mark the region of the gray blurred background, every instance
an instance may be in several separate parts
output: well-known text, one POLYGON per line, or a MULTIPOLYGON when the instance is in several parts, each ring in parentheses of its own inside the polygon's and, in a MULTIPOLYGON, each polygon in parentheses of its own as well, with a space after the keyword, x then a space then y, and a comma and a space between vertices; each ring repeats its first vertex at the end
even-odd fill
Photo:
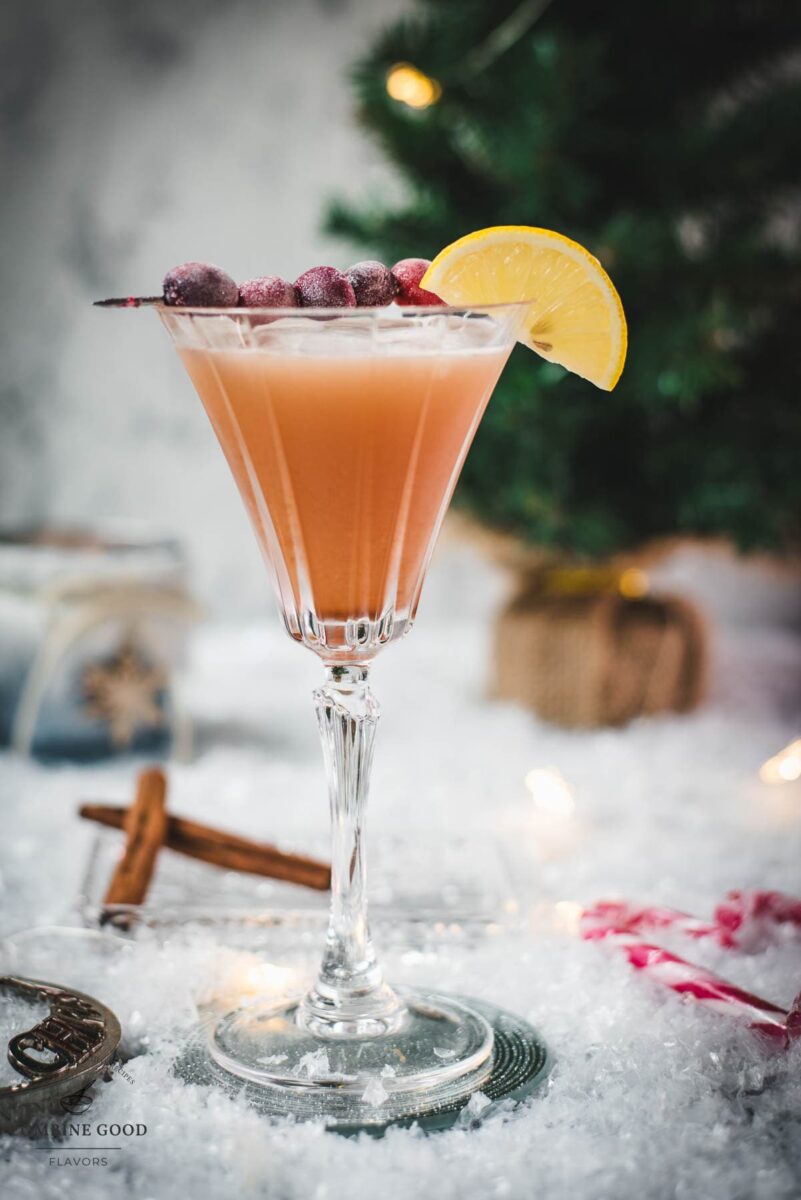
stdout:
POLYGON ((202 410, 155 316, 147 312, 100 312, 90 302, 104 295, 157 292, 166 268, 192 258, 216 262, 238 278, 275 272, 292 278, 316 262, 347 266, 347 248, 321 237, 318 226, 325 199, 334 192, 354 195, 394 186, 387 170, 356 127, 345 71, 380 26, 403 9, 403 0, 170 0, 4 0, 0 10, 0 156, 3 184, 0 200, 0 428, 0 524, 130 518, 180 535, 189 548, 199 595, 219 612, 259 612, 269 603, 266 577, 235 489, 202 410))

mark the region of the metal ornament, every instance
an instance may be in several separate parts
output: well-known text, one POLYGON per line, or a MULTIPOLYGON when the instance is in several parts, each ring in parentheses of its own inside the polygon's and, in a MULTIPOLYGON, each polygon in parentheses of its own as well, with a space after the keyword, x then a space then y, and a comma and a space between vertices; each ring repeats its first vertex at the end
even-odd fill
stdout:
POLYGON ((121 1031, 118 1019, 108 1007, 89 995, 57 985, 14 976, 2 976, 0 980, 0 996, 12 996, 49 1005, 49 1014, 31 1029, 17 1034, 9 1040, 7 1056, 11 1066, 24 1078, 17 1083, 0 1087, 0 1128, 17 1127, 38 1113, 51 1109, 54 1103, 75 1095, 105 1074, 120 1042, 121 1031))

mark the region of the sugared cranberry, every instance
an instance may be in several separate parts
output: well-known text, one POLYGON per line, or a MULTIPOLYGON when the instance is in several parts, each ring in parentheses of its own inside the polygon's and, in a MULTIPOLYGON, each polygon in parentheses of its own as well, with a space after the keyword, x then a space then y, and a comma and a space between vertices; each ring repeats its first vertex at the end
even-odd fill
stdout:
POLYGON ((237 305, 239 292, 236 282, 226 273, 216 266, 198 262, 188 262, 172 269, 164 276, 163 289, 164 300, 167 305, 186 307, 232 307, 237 305))
POLYGON ((431 264, 429 260, 418 258, 407 258, 396 263, 393 267, 391 272, 397 282, 398 290, 396 300, 399 305, 411 305, 428 306, 445 304, 437 295, 420 287, 419 282, 431 264))
POLYGON ((347 277, 353 288, 358 306, 373 306, 378 307, 390 304, 394 298, 397 290, 397 285, 391 271, 382 263, 372 260, 366 260, 353 265, 347 270, 347 277))
POLYGON ((319 266, 306 271, 296 280, 294 285, 301 305, 305 307, 355 307, 357 302, 354 290, 346 275, 331 266, 319 266))
POLYGON ((298 306, 299 302, 295 289, 291 283, 277 276, 265 276, 246 281, 239 287, 239 306, 256 308, 260 307, 271 308, 289 308, 298 306))

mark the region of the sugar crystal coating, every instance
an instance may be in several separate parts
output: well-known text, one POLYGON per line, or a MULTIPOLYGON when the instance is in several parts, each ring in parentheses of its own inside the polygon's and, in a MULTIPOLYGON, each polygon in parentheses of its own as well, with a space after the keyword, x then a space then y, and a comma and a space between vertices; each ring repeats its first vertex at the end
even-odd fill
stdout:
POLYGON ((396 296, 397 284, 391 271, 384 264, 374 260, 366 260, 355 264, 348 269, 347 276, 353 288, 358 306, 366 307, 370 306, 379 307, 390 304, 396 296))
POLYGON ((183 307, 232 307, 237 305, 239 297, 239 288, 235 281, 225 272, 214 265, 194 261, 179 265, 168 271, 163 280, 163 290, 164 300, 167 305, 183 307))
POLYGON ((420 287, 419 282, 431 264, 429 260, 418 258, 407 258, 396 263, 391 270, 398 286, 398 292, 396 300, 399 305, 412 305, 427 306, 441 305, 445 304, 437 295, 420 287))
POLYGON ((239 291, 239 305, 246 307, 289 308, 298 306, 299 300, 294 286, 283 278, 276 276, 264 276, 249 280, 241 284, 239 291))
POLYGON ((357 302, 354 290, 346 275, 331 266, 318 266, 308 270, 298 277, 294 284, 300 304, 305 307, 355 307, 357 302))

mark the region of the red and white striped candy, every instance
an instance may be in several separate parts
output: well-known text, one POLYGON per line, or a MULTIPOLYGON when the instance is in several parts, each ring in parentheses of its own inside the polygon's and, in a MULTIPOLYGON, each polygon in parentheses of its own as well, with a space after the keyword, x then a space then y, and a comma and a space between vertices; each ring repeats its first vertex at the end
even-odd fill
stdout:
POLYGON ((584 910, 581 921, 582 930, 612 928, 622 931, 636 932, 645 929, 671 928, 694 938, 713 937, 724 945, 734 945, 732 935, 715 921, 701 920, 681 911, 662 906, 634 906, 622 901, 602 901, 584 910))
POLYGON ((727 935, 735 944, 745 940, 752 943, 763 940, 770 926, 788 924, 801 930, 801 900, 776 891, 737 890, 728 892, 725 900, 715 909, 715 921, 722 935, 727 935))
POLYGON ((645 972, 655 981, 680 994, 691 996, 713 1011, 744 1018, 751 1028, 785 1044, 801 1032, 801 995, 797 998, 789 1014, 779 1007, 734 985, 699 966, 691 963, 656 945, 643 941, 640 936, 630 930, 601 925, 591 920, 585 925, 582 921, 581 936, 587 940, 602 940, 623 950, 632 966, 645 972))
POLYGON ((622 901, 602 901, 584 910, 582 925, 615 928, 632 932, 651 929, 669 928, 693 938, 711 937, 725 948, 757 949, 768 939, 772 926, 790 924, 801 931, 801 900, 777 892, 763 891, 732 891, 716 909, 712 921, 703 920, 678 910, 661 906, 634 906, 622 901))

